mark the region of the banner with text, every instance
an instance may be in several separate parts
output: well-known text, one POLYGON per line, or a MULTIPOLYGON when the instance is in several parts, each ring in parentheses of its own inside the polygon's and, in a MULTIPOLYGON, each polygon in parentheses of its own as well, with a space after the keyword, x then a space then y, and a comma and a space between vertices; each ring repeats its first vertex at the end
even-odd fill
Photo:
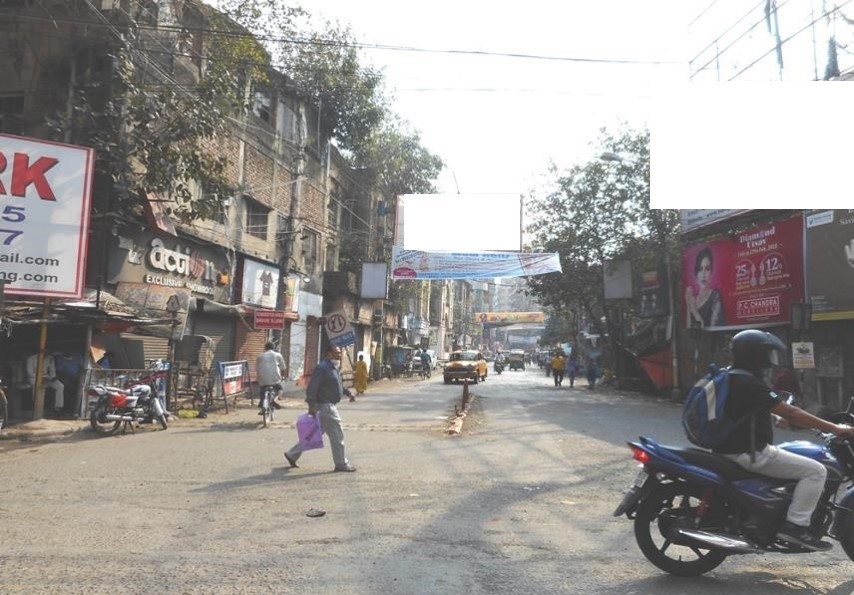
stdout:
POLYGON ((478 279, 500 277, 516 277, 537 275, 562 271, 558 254, 554 253, 477 252, 432 252, 416 250, 406 250, 394 245, 392 265, 392 278, 396 280, 405 279, 478 279))

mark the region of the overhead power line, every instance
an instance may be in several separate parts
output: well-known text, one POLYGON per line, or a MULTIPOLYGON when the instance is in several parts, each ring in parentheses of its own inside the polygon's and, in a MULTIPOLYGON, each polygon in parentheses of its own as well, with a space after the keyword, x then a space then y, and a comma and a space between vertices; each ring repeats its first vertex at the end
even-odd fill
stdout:
MULTIPOLYGON (((251 39, 280 44, 308 45, 322 47, 349 47, 360 49, 456 55, 466 55, 488 57, 499 57, 535 60, 620 65, 682 65, 685 61, 671 60, 644 60, 550 55, 514 52, 458 49, 439 49, 376 43, 344 42, 319 38, 315 39, 254 34, 221 29, 164 25, 150 25, 142 23, 134 23, 134 28, 157 31, 180 33, 205 33, 213 35, 251 39)), ((7 11, 0 11, 0 16, 49 21, 53 23, 63 23, 114 28, 113 24, 104 24, 85 19, 76 19, 68 17, 40 17, 36 15, 23 15, 7 11)))

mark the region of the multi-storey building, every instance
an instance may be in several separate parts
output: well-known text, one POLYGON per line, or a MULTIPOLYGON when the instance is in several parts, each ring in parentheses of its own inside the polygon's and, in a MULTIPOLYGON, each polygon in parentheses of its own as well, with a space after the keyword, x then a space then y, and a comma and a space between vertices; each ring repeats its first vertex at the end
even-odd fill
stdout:
MULTIPOLYGON (((177 339, 183 336, 204 336, 216 362, 246 360, 253 377, 255 357, 269 338, 278 343, 287 363, 290 381, 299 382, 313 370, 320 351, 325 313, 344 311, 356 329, 356 344, 343 364, 348 367, 358 351, 372 354, 384 338, 376 330, 375 311, 384 311, 379 300, 360 300, 356 274, 362 261, 381 258, 391 227, 386 210, 370 187, 365 172, 351 168, 335 148, 313 102, 280 73, 270 70, 266 79, 246 86, 251 109, 230 119, 229 133, 207 142, 207 151, 226 160, 225 176, 237 193, 219 197, 216 212, 209 218, 183 222, 165 213, 172 199, 140 188, 128 188, 121 204, 109 179, 95 179, 86 286, 101 313, 118 304, 153 320, 167 316, 166 299, 177 295, 179 327, 98 323, 58 315, 51 319, 46 348, 83 355, 85 360, 109 351, 113 367, 139 368, 154 359, 171 357, 170 348, 177 346, 179 357, 194 360, 199 354, 186 353, 177 339), (120 209, 115 205, 131 203, 141 209, 120 209), (273 323, 259 321, 274 311, 273 323)), ((4 38, 11 51, 0 56, 0 75, 5 80, 0 96, 0 133, 79 144, 76 130, 67 126, 60 137, 46 122, 57 113, 73 115, 83 84, 100 86, 101 100, 110 95, 111 49, 128 47, 138 69, 145 70, 149 86, 168 85, 183 93, 206 66, 210 9, 193 2, 128 3, 117 1, 52 3, 6 2, 1 6, 4 38)), ((13 331, 0 341, 6 376, 18 380, 12 408, 26 413, 32 400, 22 376, 22 356, 38 349, 37 326, 9 315, 15 303, 7 298, 6 319, 13 331)), ((385 308, 386 325, 396 326, 393 309, 385 308)), ((77 397, 71 406, 79 413, 85 404, 77 397)), ((207 191, 198 185, 191 190, 198 198, 207 191)))

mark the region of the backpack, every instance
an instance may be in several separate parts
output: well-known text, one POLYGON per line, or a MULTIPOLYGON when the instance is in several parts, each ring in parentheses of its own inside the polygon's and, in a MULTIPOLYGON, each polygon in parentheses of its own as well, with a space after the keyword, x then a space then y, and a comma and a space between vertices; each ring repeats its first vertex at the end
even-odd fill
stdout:
POLYGON ((740 423, 753 415, 748 415, 739 420, 732 420, 725 416, 724 409, 729 393, 729 379, 731 374, 753 375, 746 370, 731 367, 719 368, 714 364, 710 364, 708 373, 695 384, 685 400, 682 417, 682 424, 689 442, 703 448, 713 449, 723 444, 740 423))

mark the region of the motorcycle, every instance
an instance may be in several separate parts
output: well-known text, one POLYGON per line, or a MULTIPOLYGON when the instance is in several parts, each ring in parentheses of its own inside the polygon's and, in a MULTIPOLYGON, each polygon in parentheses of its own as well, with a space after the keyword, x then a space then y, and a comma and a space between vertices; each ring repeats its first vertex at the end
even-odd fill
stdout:
POLYGON ((135 423, 157 420, 164 430, 168 428, 167 414, 159 398, 152 391, 151 386, 144 384, 135 384, 126 389, 101 385, 94 385, 90 387, 88 392, 90 396, 97 399, 90 415, 90 424, 95 433, 100 436, 109 436, 117 433, 120 428, 130 426, 135 423))
POLYGON ((494 372, 499 375, 503 372, 504 366, 503 362, 496 360, 494 363, 494 372))
MULTIPOLYGON (((664 446, 643 435, 638 442, 628 442, 634 458, 642 465, 634 482, 613 514, 633 520, 636 541, 643 555, 653 564, 668 573, 681 576, 697 576, 715 569, 730 555, 769 553, 811 553, 813 551, 776 539, 777 529, 783 525, 796 481, 766 477, 748 471, 726 458, 701 449, 664 446)), ((837 539, 850 559, 854 560, 854 440, 818 432, 823 444, 800 440, 778 444, 779 448, 819 461, 827 467, 827 478, 824 491, 813 515, 810 527, 814 535, 837 539), (847 489, 837 502, 837 491, 844 483, 847 489)), ((851 423, 854 419, 854 397, 845 412, 836 414, 830 419, 836 423, 851 423)))

